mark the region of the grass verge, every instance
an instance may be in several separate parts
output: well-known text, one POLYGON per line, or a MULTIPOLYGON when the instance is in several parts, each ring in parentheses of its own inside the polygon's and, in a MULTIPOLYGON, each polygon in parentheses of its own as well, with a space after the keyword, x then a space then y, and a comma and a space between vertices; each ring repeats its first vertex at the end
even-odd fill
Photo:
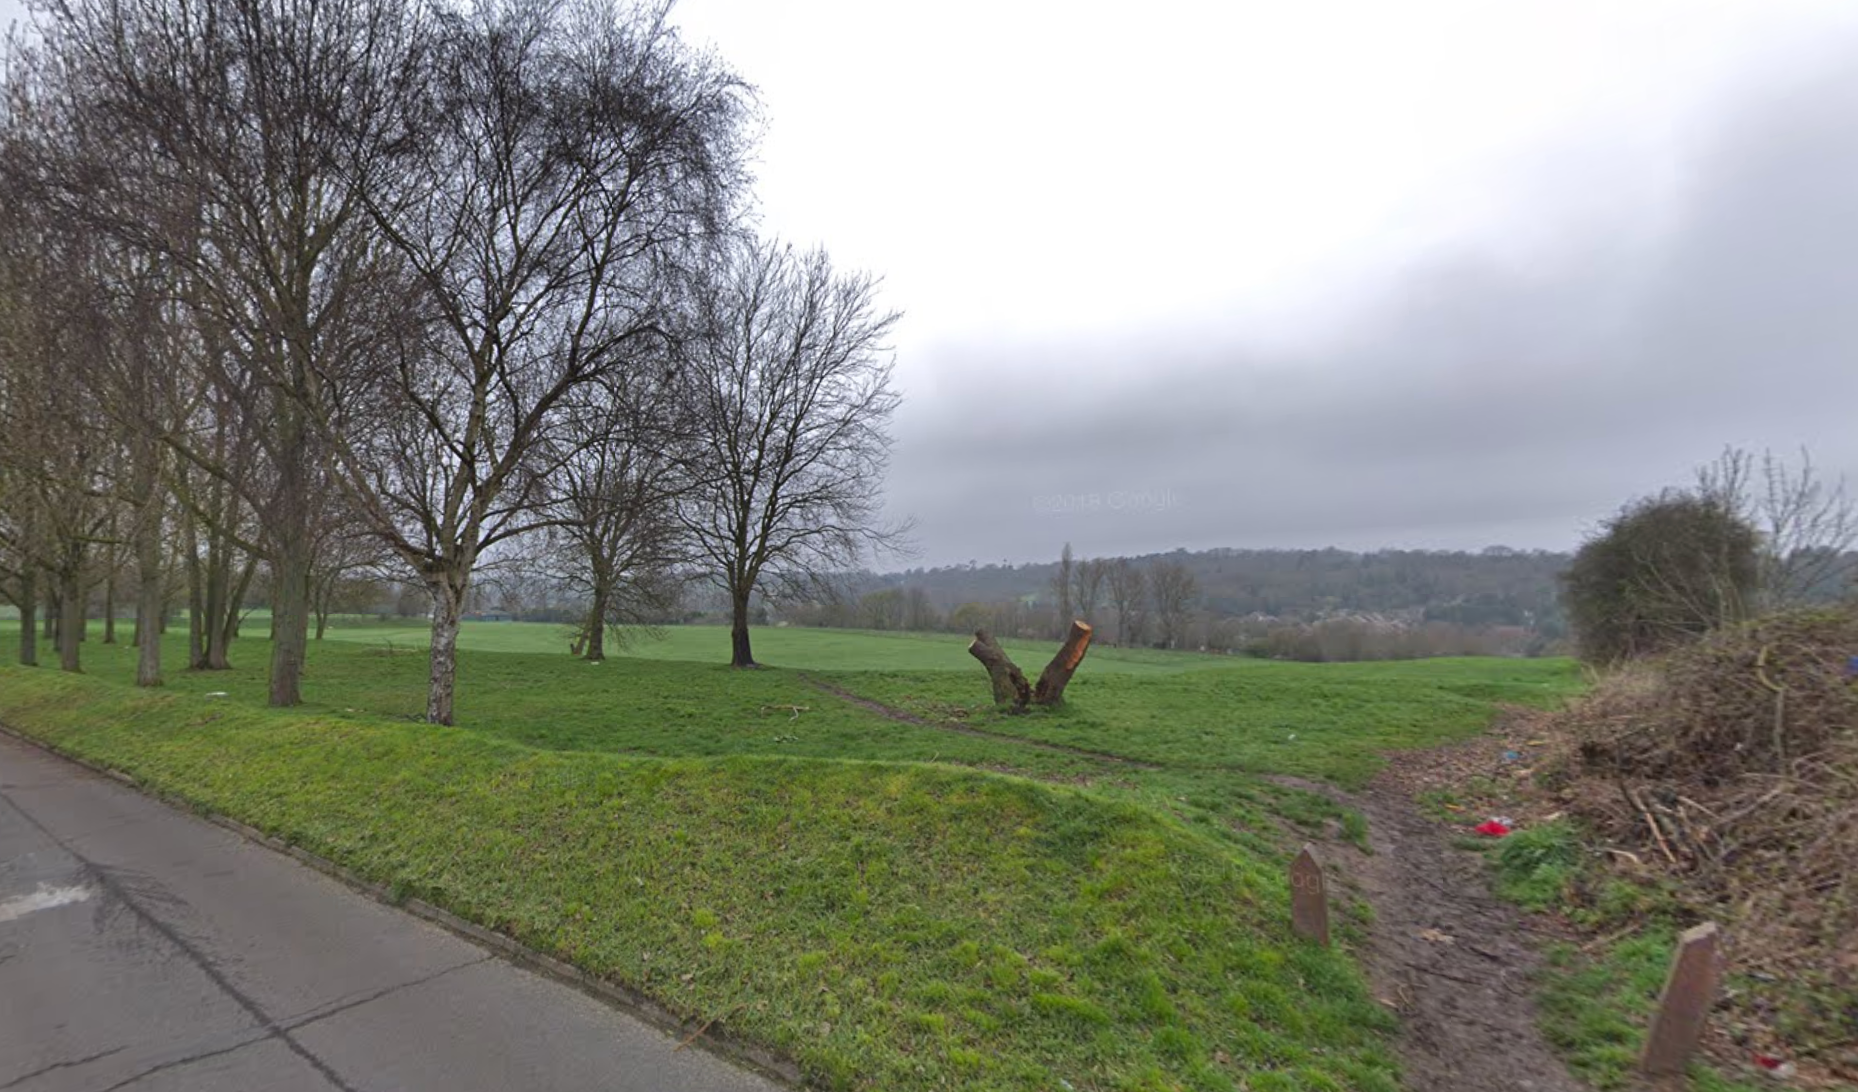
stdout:
POLYGON ((1211 839, 1146 807, 1060 786, 931 764, 734 755, 669 759, 533 749, 506 738, 351 714, 272 712, 201 694, 152 694, 50 671, 0 668, 0 719, 15 729, 133 775, 161 791, 228 815, 657 999, 677 1013, 721 1023, 795 1058, 815 1085, 834 1088, 1390 1090, 1397 1087, 1384 1039, 1390 1023, 1345 955, 1293 941, 1278 862, 1211 839))

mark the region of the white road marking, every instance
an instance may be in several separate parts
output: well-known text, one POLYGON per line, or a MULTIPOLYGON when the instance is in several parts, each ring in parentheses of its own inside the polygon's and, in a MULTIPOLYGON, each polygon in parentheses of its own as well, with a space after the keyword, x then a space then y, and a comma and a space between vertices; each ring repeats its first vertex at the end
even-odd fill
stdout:
POLYGON ((33 912, 87 900, 94 894, 94 890, 84 886, 54 887, 42 884, 31 894, 0 901, 0 923, 17 919, 33 912))

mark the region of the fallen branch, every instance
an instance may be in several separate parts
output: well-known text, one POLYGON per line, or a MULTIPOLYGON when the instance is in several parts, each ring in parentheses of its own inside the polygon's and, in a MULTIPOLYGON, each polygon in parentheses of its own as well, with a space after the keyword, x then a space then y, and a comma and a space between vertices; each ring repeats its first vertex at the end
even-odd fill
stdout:
POLYGON ((1679 863, 1649 809, 1630 788, 1625 788, 1624 791, 1628 799, 1643 817, 1657 844, 1669 862, 1675 866, 1679 863))

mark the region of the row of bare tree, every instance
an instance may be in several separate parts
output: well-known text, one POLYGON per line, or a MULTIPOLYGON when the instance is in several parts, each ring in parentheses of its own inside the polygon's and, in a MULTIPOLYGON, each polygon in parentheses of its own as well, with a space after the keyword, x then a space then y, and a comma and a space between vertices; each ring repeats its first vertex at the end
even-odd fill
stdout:
POLYGON ((1113 617, 1117 644, 1145 644, 1152 621, 1156 646, 1171 649, 1186 646, 1186 627, 1200 594, 1193 573, 1178 561, 1158 560, 1146 566, 1125 557, 1075 560, 1071 545, 1066 542, 1049 588, 1061 630, 1073 617, 1096 623, 1103 612, 1113 617))
POLYGON ((750 595, 846 563, 897 532, 878 523, 877 499, 895 404, 886 340, 897 316, 878 306, 876 280, 751 233, 748 170, 753 94, 719 60, 680 41, 661 7, 631 10, 608 0, 487 0, 467 6, 397 0, 73 0, 46 8, 9 44, 0 106, 0 592, 21 610, 21 661, 36 661, 37 611, 54 610, 62 666, 76 671, 86 607, 98 586, 135 588, 141 684, 161 682, 160 621, 185 590, 193 667, 223 667, 252 581, 266 581, 272 615, 270 702, 298 703, 310 625, 343 575, 370 566, 422 584, 432 599, 428 720, 452 721, 460 616, 474 577, 516 555, 543 560, 591 603, 583 654, 602 656, 606 625, 696 574, 722 585, 735 605, 733 663, 750 666, 750 595))

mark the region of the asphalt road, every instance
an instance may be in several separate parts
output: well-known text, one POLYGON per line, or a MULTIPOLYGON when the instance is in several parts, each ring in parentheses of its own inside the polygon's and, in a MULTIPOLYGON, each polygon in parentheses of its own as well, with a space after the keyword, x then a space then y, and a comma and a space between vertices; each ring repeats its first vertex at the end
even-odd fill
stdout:
POLYGON ((0 736, 0 1092, 347 1090, 354 1092, 601 1090, 620 1092, 774 1092, 777 1086, 696 1048, 679 1051, 668 1036, 565 986, 529 973, 417 918, 375 902, 291 859, 14 739, 0 736))

